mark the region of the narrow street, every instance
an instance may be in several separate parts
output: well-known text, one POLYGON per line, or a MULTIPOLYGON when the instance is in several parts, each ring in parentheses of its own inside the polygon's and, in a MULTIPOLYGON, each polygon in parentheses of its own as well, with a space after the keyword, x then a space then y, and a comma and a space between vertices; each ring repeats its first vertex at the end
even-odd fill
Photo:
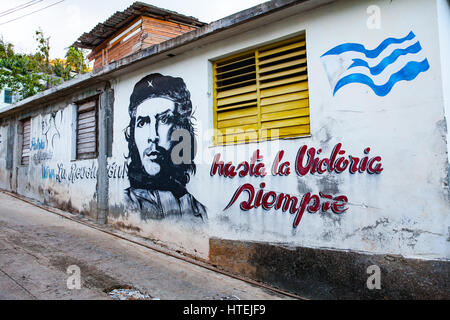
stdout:
POLYGON ((104 290, 121 286, 130 286, 148 294, 154 298, 164 300, 201 300, 238 299, 242 300, 255 299, 261 300, 272 299, 293 299, 288 297, 198 266, 99 231, 82 224, 67 219, 0 192, 0 299, 111 299, 104 290), (66 273, 68 267, 73 265, 78 266, 81 272, 81 289, 68 290, 67 281, 70 275, 66 273))

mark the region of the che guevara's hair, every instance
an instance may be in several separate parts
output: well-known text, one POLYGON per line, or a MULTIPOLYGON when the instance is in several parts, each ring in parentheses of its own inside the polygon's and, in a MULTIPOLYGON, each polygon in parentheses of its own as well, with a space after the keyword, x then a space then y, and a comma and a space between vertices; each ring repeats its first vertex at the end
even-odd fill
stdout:
POLYGON ((171 136, 173 131, 177 129, 185 129, 190 133, 191 139, 191 146, 194 146, 194 139, 195 135, 192 120, 192 103, 190 99, 190 94, 182 78, 177 78, 169 76, 164 76, 158 73, 154 73, 146 76, 138 82, 135 86, 130 99, 129 111, 130 121, 128 126, 125 130, 125 138, 128 143, 129 155, 125 158, 130 159, 128 167, 128 175, 131 187, 143 189, 164 189, 174 191, 185 190, 186 185, 190 179, 190 174, 195 174, 196 167, 193 161, 195 155, 192 149, 190 163, 177 165, 173 164, 171 160, 165 161, 164 165, 167 169, 163 177, 153 178, 149 176, 142 165, 139 153, 135 141, 135 133, 136 115, 137 107, 145 101, 152 98, 164 98, 173 101, 175 106, 174 115, 171 119, 173 125, 169 136, 171 136))

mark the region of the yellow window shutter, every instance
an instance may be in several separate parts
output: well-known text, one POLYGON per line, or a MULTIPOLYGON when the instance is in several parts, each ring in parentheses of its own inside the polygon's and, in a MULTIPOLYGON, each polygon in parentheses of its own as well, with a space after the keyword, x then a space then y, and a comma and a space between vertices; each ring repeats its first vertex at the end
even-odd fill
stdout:
POLYGON ((257 115, 256 63, 254 51, 240 55, 228 58, 215 64, 214 68, 215 94, 215 127, 216 131, 215 140, 215 144, 222 144, 235 143, 243 141, 255 140, 254 134, 258 131, 257 115))
POLYGON ((218 61, 214 65, 214 126, 216 130, 214 141, 215 145, 279 138, 302 136, 310 134, 308 82, 305 37, 301 36, 280 42, 218 61))
POLYGON ((308 82, 306 61, 306 45, 304 36, 301 37, 292 39, 262 48, 258 50, 259 80, 258 85, 260 89, 261 105, 261 124, 262 136, 268 139, 301 136, 310 134, 309 103, 308 82))

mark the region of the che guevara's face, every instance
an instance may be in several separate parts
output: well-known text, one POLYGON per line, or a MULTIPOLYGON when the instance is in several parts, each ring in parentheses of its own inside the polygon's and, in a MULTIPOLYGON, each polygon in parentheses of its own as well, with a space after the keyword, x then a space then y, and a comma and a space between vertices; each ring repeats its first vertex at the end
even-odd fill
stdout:
POLYGON ((175 106, 173 101, 163 98, 152 98, 145 101, 136 108, 136 119, 134 131, 135 142, 140 156, 141 162, 148 175, 152 177, 160 173, 162 165, 164 161, 170 161, 170 157, 166 156, 170 155, 171 145, 171 136, 175 106))

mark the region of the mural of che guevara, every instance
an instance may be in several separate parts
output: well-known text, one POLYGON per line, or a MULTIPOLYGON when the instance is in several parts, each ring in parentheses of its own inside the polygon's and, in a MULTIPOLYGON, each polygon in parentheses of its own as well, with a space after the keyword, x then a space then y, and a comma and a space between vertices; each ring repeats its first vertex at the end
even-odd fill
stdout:
POLYGON ((128 172, 130 187, 124 191, 127 205, 140 212, 143 220, 186 216, 193 217, 195 221, 205 222, 207 218, 206 208, 189 193, 186 188, 191 176, 195 174, 196 166, 193 161, 195 154, 191 152, 191 163, 174 164, 171 157, 172 149, 178 141, 172 141, 171 137, 174 130, 185 129, 194 140, 194 128, 192 122, 192 105, 189 92, 182 78, 176 78, 155 73, 146 76, 137 83, 130 98, 129 112, 130 118, 129 124, 125 131, 125 136, 128 143, 129 153, 127 157, 129 159, 128 172))

